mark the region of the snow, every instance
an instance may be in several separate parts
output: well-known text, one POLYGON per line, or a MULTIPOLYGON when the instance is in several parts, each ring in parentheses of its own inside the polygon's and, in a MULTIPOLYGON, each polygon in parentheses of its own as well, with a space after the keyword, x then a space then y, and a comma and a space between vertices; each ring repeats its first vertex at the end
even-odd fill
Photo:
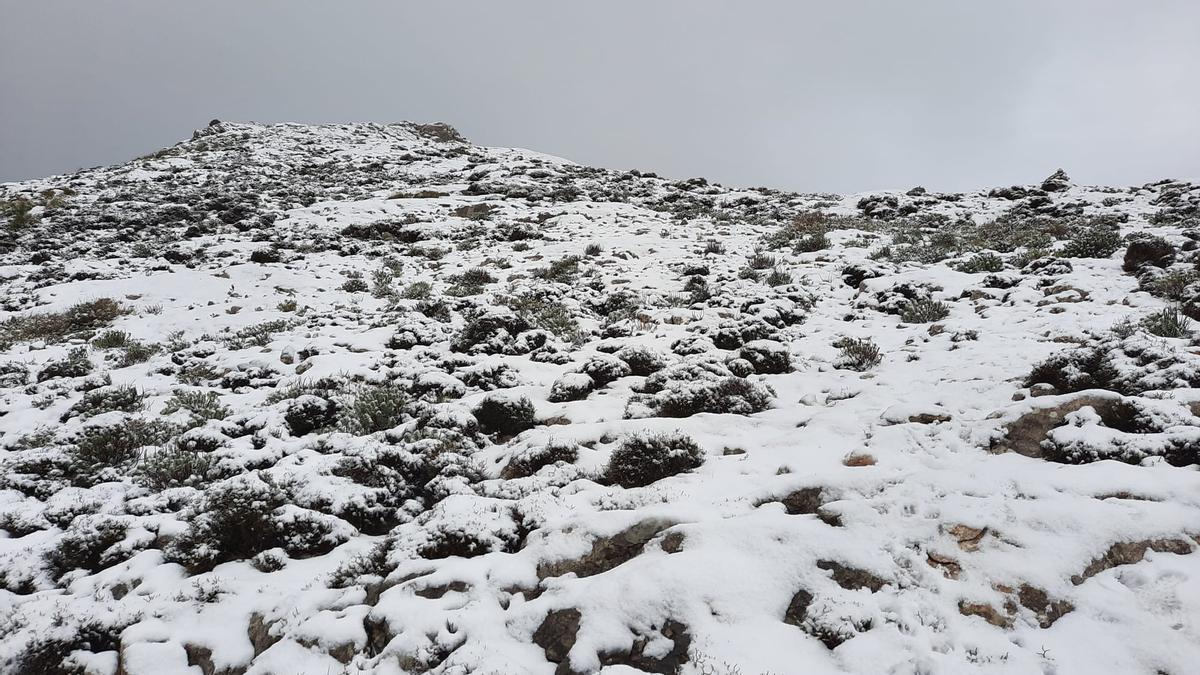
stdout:
MULTIPOLYGON (((655 658, 669 661, 677 642, 662 632, 670 621, 687 627, 686 663, 661 667, 680 673, 1186 673, 1200 655, 1200 471, 1162 460, 1164 449, 1200 440, 1190 389, 1194 344, 1137 333, 1120 344, 1154 352, 1155 364, 1114 355, 1120 374, 1149 388, 1126 398, 1148 414, 1154 430, 1111 428, 1094 406, 1068 413, 1046 438, 1053 446, 1094 450, 1100 462, 1069 464, 988 449, 1015 421, 1075 396, 1032 397, 1024 378, 1047 357, 1078 345, 1107 344, 1112 327, 1171 305, 1122 270, 1120 256, 1070 259, 1071 271, 1046 277, 1019 269, 1016 252, 1001 252, 1012 288, 985 288, 987 275, 952 268, 965 254, 936 262, 871 258, 898 234, 887 222, 862 219, 828 233, 829 246, 814 252, 769 251, 792 281, 773 288, 742 273, 765 236, 804 211, 859 218, 862 195, 809 195, 688 183, 584 167, 540 153, 435 140, 414 125, 289 125, 219 124, 155 158, 0 188, 8 196, 71 187, 65 211, 40 207, 41 222, 0 248, 1 323, 111 297, 128 310, 105 327, 160 348, 144 362, 120 365, 117 350, 91 346, 86 334, 0 341, 0 613, 0 671, 18 673, 31 645, 93 621, 110 628, 119 650, 84 645, 70 658, 98 675, 200 674, 199 649, 219 673, 555 673, 535 635, 552 610, 576 609, 582 618, 567 659, 576 672, 630 675, 655 658), (179 442, 146 445, 101 475, 63 475, 79 429, 134 420, 185 422, 187 413, 159 414, 178 392, 215 391, 227 413, 191 432, 213 440, 204 477, 159 489, 145 481, 146 462, 179 442), (263 485, 285 503, 263 515, 304 542, 260 542, 282 567, 240 553, 195 570, 171 552, 209 496, 240 481, 263 485), (704 465, 642 487, 621 489, 605 476, 610 455, 627 433, 686 433, 704 450, 704 465), (742 347, 791 360, 792 372, 747 374, 756 391, 772 391, 769 407, 752 415, 713 411, 677 418, 657 416, 664 398, 700 395, 730 375, 742 347), (329 425, 303 433, 287 420, 289 397, 328 397, 343 410, 374 384, 404 391, 403 411, 365 432, 329 425), (84 376, 36 380, 43 367, 85 346, 94 373, 142 392, 142 409, 62 419, 94 383, 84 376), (503 328, 457 350, 454 341, 475 311, 508 322, 522 310, 499 303, 529 290, 549 293, 537 320, 578 319, 577 332, 511 335, 503 328), (511 438, 478 434, 471 410, 491 395, 532 401, 538 425, 511 438), (127 528, 119 541, 58 578, 46 561, 70 533, 89 534, 109 520, 127 528), (645 523, 659 528, 626 559, 595 574, 538 575, 548 564, 578 561, 645 523), (530 477, 502 478, 505 466, 555 442, 578 444, 578 460, 544 465, 530 477), (948 305, 949 316, 931 323, 905 323, 902 285, 948 305), (1151 548, 1139 559, 1075 580, 1116 543, 1181 541, 1151 548), (861 372, 847 369, 836 341, 867 337, 880 347, 881 362, 861 372), (1073 607, 1047 626, 1017 596, 1025 585, 1073 607), (663 355, 667 368, 651 378, 619 371, 632 345, 663 355), (481 266, 498 279, 473 296, 450 296, 450 277, 481 266), (554 387, 583 392, 599 382, 580 370, 603 362, 617 377, 575 401, 547 401, 554 387), (352 238, 344 227, 390 222, 421 240, 352 238), (683 269, 706 265, 710 297, 690 296, 683 269), (542 270, 568 256, 580 256, 578 277, 550 280, 542 270), (843 583, 831 562, 882 581, 877 590, 843 583), (788 498, 809 487, 820 490, 816 512, 793 512, 788 498), (192 220, 145 222, 165 204, 187 204, 192 220), (783 620, 801 589, 814 597, 800 626, 783 620), (716 348, 722 331, 764 327, 731 349, 716 348), (841 275, 851 263, 881 274, 852 286, 841 275), (417 280, 433 284, 430 301, 399 295, 417 280), (483 221, 455 215, 459 207, 493 206, 483 221), (252 262, 250 255, 272 245, 281 262, 252 262), (394 292, 376 292, 376 271, 387 268, 394 292), (987 604, 1005 626, 962 609, 987 604), (388 347, 401 330, 426 345, 388 347), (954 534, 959 525, 984 534, 968 545, 954 534), (817 636, 839 631, 845 639, 831 650, 817 636), (638 294, 625 306, 610 298, 620 288, 638 294), (367 292, 341 289, 353 277, 367 282, 367 292), (711 239, 726 252, 704 253, 711 239), (250 384, 228 381, 240 369, 250 384)), ((1200 187, 1176 183, 1122 189, 1076 186, 1049 196, 1057 217, 1121 215, 1121 233, 1157 233, 1186 253, 1187 225, 1153 216, 1200 202, 1200 187)), ((1017 203, 985 192, 925 198, 880 192, 946 223, 988 222, 1017 203)))

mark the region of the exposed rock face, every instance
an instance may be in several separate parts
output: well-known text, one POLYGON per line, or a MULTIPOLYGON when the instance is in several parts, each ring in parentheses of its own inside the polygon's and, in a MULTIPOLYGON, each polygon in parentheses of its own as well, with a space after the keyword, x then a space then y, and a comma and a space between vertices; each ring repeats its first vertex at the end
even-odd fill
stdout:
POLYGON ((1114 405, 1120 401, 1120 397, 1113 393, 1093 390, 1077 394, 1049 397, 1042 397, 1031 403, 1032 409, 1005 426, 1003 436, 993 441, 991 451, 995 453, 1014 452, 1030 457, 1041 458, 1046 455, 1042 444, 1050 430, 1062 424, 1066 415, 1087 406, 1100 409, 1104 409, 1114 405))
POLYGON ((1147 551, 1151 551, 1184 555, 1192 552, 1196 547, 1194 542, 1183 538, 1166 538, 1127 542, 1113 543, 1104 555, 1091 561, 1079 574, 1072 576, 1072 582, 1078 585, 1095 575, 1117 566, 1136 563, 1142 561, 1147 551))
POLYGON ((544 649, 546 660, 560 665, 556 672, 560 675, 568 675, 572 672, 567 658, 576 641, 582 614, 576 609, 560 609, 549 612, 532 637, 534 643, 544 649))
POLYGON ((581 558, 544 563, 538 566, 538 576, 542 578, 555 577, 573 573, 580 577, 587 577, 610 570, 634 558, 642 552, 647 542, 675 523, 670 521, 651 519, 634 525, 610 537, 600 538, 593 542, 592 550, 581 558))

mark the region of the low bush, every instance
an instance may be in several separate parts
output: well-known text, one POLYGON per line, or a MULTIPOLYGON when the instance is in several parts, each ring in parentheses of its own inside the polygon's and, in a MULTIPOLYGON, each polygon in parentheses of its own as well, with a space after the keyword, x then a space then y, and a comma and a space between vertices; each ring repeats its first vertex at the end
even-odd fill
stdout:
POLYGON ((338 425, 341 430, 356 436, 365 435, 393 428, 403 422, 409 398, 404 388, 393 384, 367 384, 361 386, 352 393, 350 402, 342 407, 339 416, 338 425))
POLYGON ((840 367, 862 372, 868 370, 881 362, 881 353, 877 344, 869 338, 843 338, 832 344, 842 352, 834 364, 840 367))
POLYGON ((573 443, 554 442, 547 445, 528 448, 514 455, 509 461, 502 473, 502 477, 508 479, 526 477, 536 474, 541 468, 561 462, 571 464, 578 460, 578 446, 573 443))
POLYGON ((950 310, 947 304, 927 298, 919 297, 906 303, 901 312, 900 317, 904 323, 928 323, 941 320, 949 316, 950 310))
POLYGON ((527 397, 512 399, 496 395, 488 395, 472 412, 479 424, 480 429, 486 433, 504 436, 514 436, 536 426, 535 409, 527 397))
POLYGON ((42 340, 56 342, 72 336, 106 327, 114 320, 128 311, 116 301, 108 297, 76 304, 61 312, 55 313, 35 313, 11 318, 0 323, 0 348, 5 348, 16 342, 32 340, 42 340))
POLYGON ((687 435, 677 432, 673 433, 630 435, 625 437, 613 452, 604 473, 607 482, 627 488, 646 486, 659 480, 700 467, 705 461, 704 453, 697 443, 687 435))

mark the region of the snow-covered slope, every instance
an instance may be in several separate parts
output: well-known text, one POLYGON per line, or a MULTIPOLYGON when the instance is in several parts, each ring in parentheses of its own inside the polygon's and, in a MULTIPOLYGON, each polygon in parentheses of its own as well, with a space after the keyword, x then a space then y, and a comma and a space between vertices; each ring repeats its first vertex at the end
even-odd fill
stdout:
POLYGON ((147 675, 235 673, 742 673, 1194 673, 1200 660, 1200 362, 1185 317, 1199 315, 1200 186, 1172 180, 1126 189, 1075 186, 1061 171, 1042 183, 960 195, 914 190, 849 196, 744 189, 592 168, 526 150, 474 147, 445 125, 262 125, 213 122, 188 141, 123 165, 1 186, 0 285, 0 671, 147 675))

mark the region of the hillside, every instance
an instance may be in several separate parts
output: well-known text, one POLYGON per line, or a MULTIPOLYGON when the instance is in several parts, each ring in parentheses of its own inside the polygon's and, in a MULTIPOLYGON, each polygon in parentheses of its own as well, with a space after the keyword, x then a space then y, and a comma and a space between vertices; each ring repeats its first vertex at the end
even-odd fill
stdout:
POLYGON ((1200 318, 1200 185, 1169 180, 1128 188, 1076 186, 1063 171, 1029 185, 953 194, 916 189, 857 195, 803 194, 593 168, 527 150, 474 146, 445 124, 264 125, 214 122, 177 146, 119 165, 0 187, 0 672, 158 675, 383 673, 784 675, 1192 673, 1200 658, 1200 359, 1188 317, 1200 318))

